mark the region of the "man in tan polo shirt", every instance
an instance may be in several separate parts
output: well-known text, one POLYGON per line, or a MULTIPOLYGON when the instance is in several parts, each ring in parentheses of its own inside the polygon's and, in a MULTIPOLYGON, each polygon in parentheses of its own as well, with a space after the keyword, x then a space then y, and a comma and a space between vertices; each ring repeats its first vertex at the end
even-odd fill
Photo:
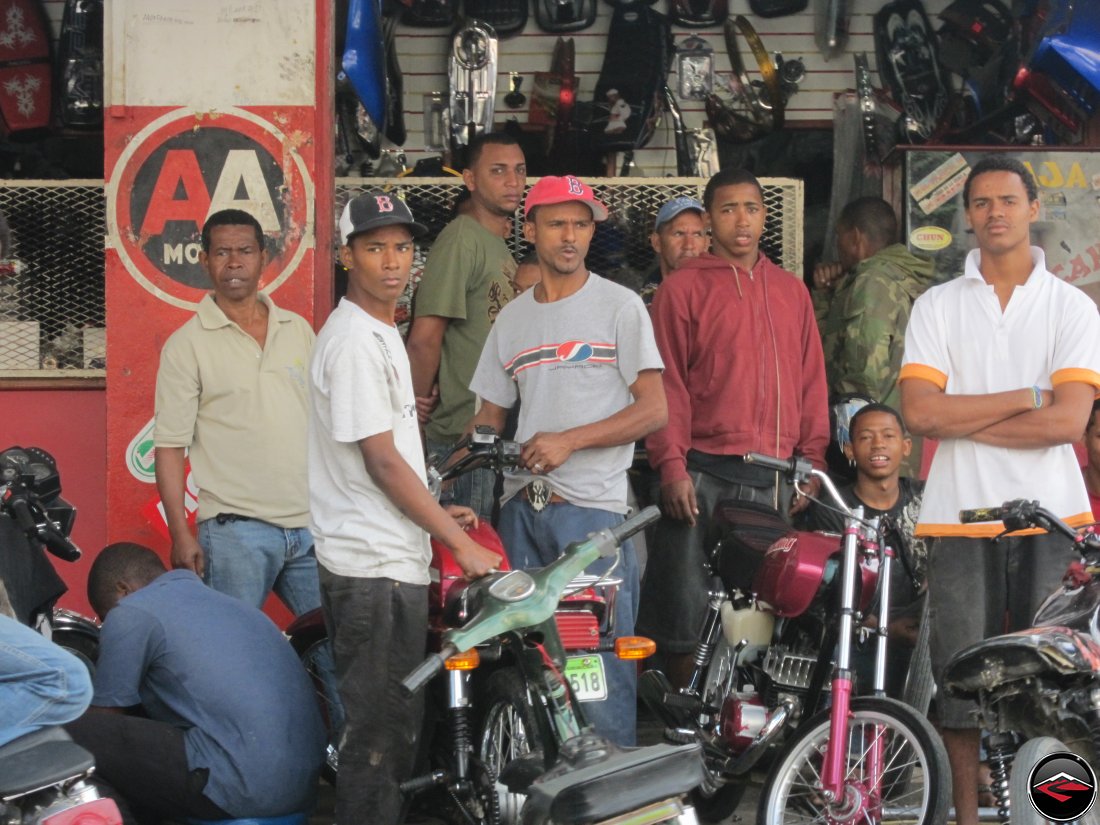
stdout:
POLYGON ((257 289, 267 258, 262 230, 256 218, 240 210, 222 210, 210 216, 203 227, 200 262, 207 271, 214 291, 201 300, 196 314, 166 340, 157 376, 155 434, 157 483, 172 541, 171 566, 192 570, 215 589, 261 608, 272 589, 296 616, 321 605, 317 568, 308 522, 306 451, 308 412, 307 375, 314 335, 306 319, 278 307, 257 289), (197 539, 188 526, 184 508, 186 451, 199 492, 197 539))

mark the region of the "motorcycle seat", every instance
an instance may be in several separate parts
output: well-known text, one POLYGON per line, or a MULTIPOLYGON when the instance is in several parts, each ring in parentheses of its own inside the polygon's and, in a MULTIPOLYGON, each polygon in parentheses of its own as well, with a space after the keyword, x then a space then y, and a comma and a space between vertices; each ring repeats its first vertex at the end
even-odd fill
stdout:
POLYGON ((180 821, 185 825, 307 825, 308 817, 306 813, 301 812, 272 817, 250 817, 234 819, 214 820, 186 819, 180 821))
POLYGON ((0 799, 9 799, 83 775, 94 767, 94 759, 90 753, 76 744, 62 728, 49 727, 20 737, 0 747, 0 799))

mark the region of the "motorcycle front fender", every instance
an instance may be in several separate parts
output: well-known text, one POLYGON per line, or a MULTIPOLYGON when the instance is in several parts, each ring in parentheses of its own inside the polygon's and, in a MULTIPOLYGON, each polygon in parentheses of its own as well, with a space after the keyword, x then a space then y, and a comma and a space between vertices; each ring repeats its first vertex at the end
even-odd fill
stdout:
POLYGON ((962 650, 950 660, 944 674, 945 688, 950 695, 970 699, 983 691, 989 691, 1006 683, 1042 674, 1061 676, 1088 674, 1100 675, 1100 646, 1088 636, 1069 628, 1047 626, 1034 628, 985 640, 962 650))

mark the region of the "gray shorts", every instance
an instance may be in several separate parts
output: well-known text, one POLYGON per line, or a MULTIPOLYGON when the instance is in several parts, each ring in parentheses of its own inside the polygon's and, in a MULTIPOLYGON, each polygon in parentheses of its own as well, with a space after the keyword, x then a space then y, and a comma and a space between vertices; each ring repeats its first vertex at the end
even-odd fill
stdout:
POLYGON ((1071 541, 1049 533, 1004 538, 997 542, 982 538, 938 537, 932 542, 928 570, 929 596, 930 646, 933 670, 939 690, 937 694, 938 720, 945 728, 972 729, 979 727, 976 703, 946 696, 942 688, 944 668, 955 653, 986 638, 1031 626, 1033 616, 1044 599, 1058 587, 1069 563, 1079 557, 1071 541))

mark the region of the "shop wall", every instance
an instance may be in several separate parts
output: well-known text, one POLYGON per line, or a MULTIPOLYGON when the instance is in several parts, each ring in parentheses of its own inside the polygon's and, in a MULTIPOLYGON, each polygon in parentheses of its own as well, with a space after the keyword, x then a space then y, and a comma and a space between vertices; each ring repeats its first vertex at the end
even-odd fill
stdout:
POLYGON ((3 424, 0 433, 0 450, 14 445, 40 447, 53 455, 59 465, 64 497, 78 509, 72 538, 85 553, 78 562, 71 564, 52 558, 54 565, 70 589, 59 604, 87 615, 92 615, 85 589, 88 569, 96 553, 107 541, 105 469, 106 461, 106 398, 103 389, 84 390, 62 389, 28 390, 2 390, 3 406, 3 424))
MULTIPOLYGON (((747 0, 729 0, 730 17, 741 13, 749 18, 769 52, 780 52, 786 60, 802 58, 807 76, 789 103, 786 120, 793 125, 828 125, 832 119, 834 94, 854 87, 853 55, 866 51, 872 70, 876 67, 872 22, 874 14, 885 3, 880 0, 852 0, 848 44, 841 54, 826 61, 815 46, 815 9, 825 4, 825 0, 811 0, 806 10, 798 14, 766 19, 752 15, 747 0)), ((410 164, 423 157, 438 154, 424 150, 423 94, 430 92, 446 92, 450 37, 448 29, 420 29, 397 23, 397 50, 404 77, 404 112, 408 135, 404 148, 410 164)), ((527 123, 529 106, 509 110, 503 100, 509 89, 509 72, 517 72, 524 77, 522 90, 529 98, 536 71, 548 71, 557 35, 540 31, 532 13, 522 34, 499 41, 496 116, 498 124, 515 117, 520 123, 527 123)), ((579 85, 577 100, 592 100, 605 53, 613 5, 599 0, 596 22, 586 30, 561 36, 574 38, 579 85)), ((636 155, 637 163, 647 175, 675 174, 675 154, 671 126, 665 117, 648 146, 636 155)), ((730 71, 721 27, 706 29, 672 28, 676 44, 693 33, 703 37, 715 51, 715 70, 720 76, 730 71)), ((702 101, 678 100, 689 128, 702 126, 706 117, 702 101)), ((741 57, 752 79, 760 76, 748 46, 739 38, 741 57)), ((949 4, 944 0, 925 0, 924 6, 934 27, 938 27, 937 13, 949 4)), ((656 9, 668 13, 667 0, 657 0, 656 9)), ((880 86, 877 74, 872 75, 873 83, 880 86)), ((639 62, 649 58, 639 55, 639 62)))

